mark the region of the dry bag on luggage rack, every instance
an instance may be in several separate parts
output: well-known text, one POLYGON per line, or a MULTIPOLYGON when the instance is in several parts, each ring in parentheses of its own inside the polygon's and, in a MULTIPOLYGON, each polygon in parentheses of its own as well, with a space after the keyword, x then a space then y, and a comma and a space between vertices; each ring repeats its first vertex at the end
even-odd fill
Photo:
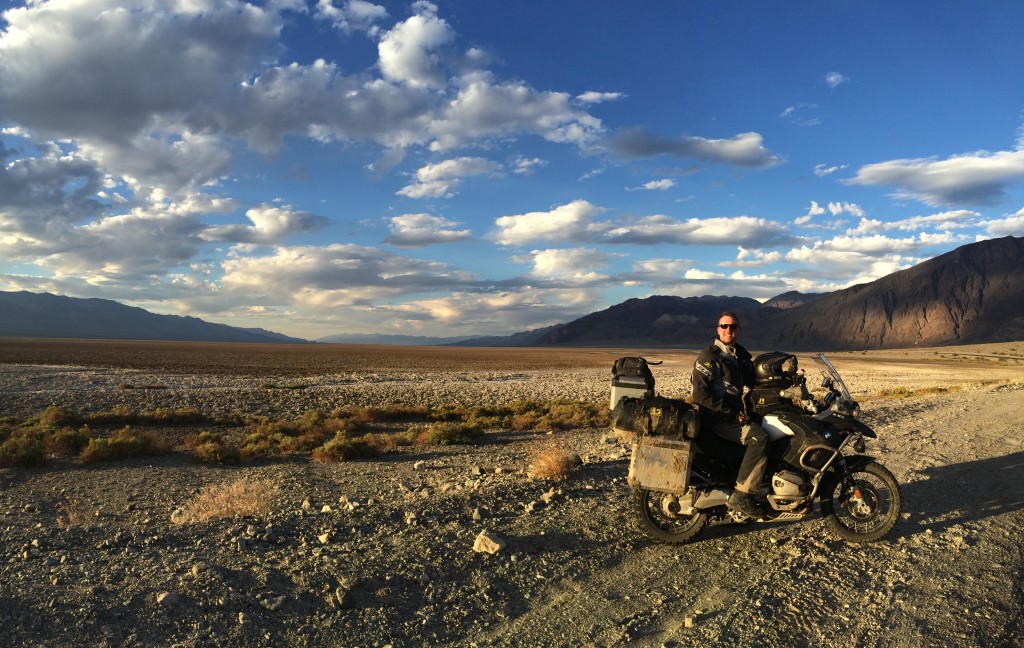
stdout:
POLYGON ((612 385, 609 409, 614 409, 621 398, 626 397, 634 397, 639 398, 654 395, 655 380, 648 365, 658 365, 662 362, 649 362, 643 357, 630 356, 617 359, 614 363, 612 369, 612 385))
POLYGON ((612 412, 611 421, 614 430, 634 433, 637 437, 650 436, 672 439, 695 439, 699 431, 699 414, 696 408, 686 401, 657 396, 650 396, 641 398, 624 397, 619 400, 612 412))

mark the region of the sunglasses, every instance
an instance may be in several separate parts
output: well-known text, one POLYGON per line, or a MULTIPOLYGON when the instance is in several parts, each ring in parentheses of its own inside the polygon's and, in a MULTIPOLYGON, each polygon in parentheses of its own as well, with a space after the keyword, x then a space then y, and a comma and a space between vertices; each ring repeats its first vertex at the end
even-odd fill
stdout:
POLYGON ((738 330, 739 326, 738 324, 734 323, 724 323, 718 325, 719 328, 724 329, 738 330))

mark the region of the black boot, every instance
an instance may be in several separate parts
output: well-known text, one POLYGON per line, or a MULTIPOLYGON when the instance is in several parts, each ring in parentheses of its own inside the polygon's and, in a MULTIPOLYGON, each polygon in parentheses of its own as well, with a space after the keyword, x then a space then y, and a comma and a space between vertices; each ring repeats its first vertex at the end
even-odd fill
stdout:
POLYGON ((728 506, 750 517, 757 519, 766 517, 768 514, 767 506, 758 500, 752 495, 735 489, 727 501, 728 506))

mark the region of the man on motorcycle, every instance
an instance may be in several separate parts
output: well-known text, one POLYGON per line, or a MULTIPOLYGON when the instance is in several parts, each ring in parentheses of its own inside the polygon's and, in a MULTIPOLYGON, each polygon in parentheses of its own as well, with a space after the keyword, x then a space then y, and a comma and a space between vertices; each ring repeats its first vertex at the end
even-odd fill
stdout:
POLYGON ((753 366, 750 353, 735 341, 739 332, 739 318, 732 312, 723 312, 718 319, 717 338, 711 346, 700 353, 692 371, 692 402, 699 407, 702 431, 710 431, 724 439, 744 445, 746 449, 737 477, 735 489, 728 499, 729 506, 751 517, 759 518, 768 513, 767 504, 755 498, 766 468, 767 459, 768 435, 760 425, 749 418, 744 402, 745 392, 754 386, 753 366))

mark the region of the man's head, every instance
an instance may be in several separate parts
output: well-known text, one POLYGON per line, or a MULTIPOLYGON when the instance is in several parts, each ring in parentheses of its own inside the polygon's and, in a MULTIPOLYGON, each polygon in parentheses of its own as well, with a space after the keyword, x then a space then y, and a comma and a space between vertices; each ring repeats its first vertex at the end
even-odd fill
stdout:
POLYGON ((738 336, 739 330, 739 319, 733 312, 722 312, 718 319, 717 330, 718 339, 725 344, 730 345, 734 344, 738 336))

